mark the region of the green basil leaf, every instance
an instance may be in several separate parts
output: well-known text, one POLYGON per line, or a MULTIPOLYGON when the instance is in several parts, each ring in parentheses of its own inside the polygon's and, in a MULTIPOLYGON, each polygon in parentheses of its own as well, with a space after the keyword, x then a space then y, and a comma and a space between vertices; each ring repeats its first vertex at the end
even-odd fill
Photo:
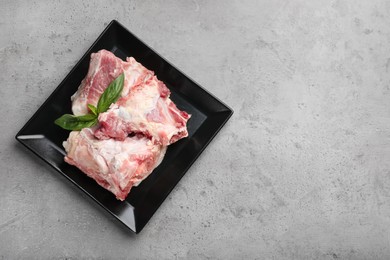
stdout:
POLYGON ((88 108, 90 109, 91 113, 81 116, 75 116, 70 114, 66 114, 55 120, 55 124, 63 128, 64 129, 73 131, 73 130, 77 131, 87 127, 92 127, 98 123, 98 117, 99 113, 107 111, 107 110, 111 104, 116 102, 119 98, 123 89, 124 83, 124 72, 116 78, 116 79, 112 81, 100 97, 98 102, 97 107, 87 103, 88 108))
POLYGON ((54 123, 64 129, 73 131, 74 130, 78 131, 82 129, 87 127, 91 127, 97 124, 98 120, 97 115, 91 114, 89 114, 81 116, 76 116, 68 114, 66 114, 60 117, 61 118, 56 119, 54 123))
POLYGON ((113 80, 103 93, 100 97, 100 98, 97 105, 97 112, 99 113, 106 112, 111 104, 116 102, 119 98, 123 89, 124 81, 124 73, 120 74, 114 81, 113 80))
POLYGON ((94 105, 90 104, 87 104, 87 105, 90 110, 94 115, 98 115, 97 110, 97 109, 94 105))

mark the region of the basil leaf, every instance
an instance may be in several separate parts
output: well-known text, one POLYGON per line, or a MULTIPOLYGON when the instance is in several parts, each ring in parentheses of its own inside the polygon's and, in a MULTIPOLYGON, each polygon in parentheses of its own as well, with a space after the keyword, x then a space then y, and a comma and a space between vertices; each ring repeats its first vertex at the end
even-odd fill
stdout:
POLYGON ((97 110, 97 109, 94 105, 90 104, 87 104, 87 105, 90 110, 94 115, 98 115, 97 110))
POLYGON ((91 127, 97 124, 98 120, 97 115, 91 114, 89 114, 81 116, 76 116, 68 114, 66 114, 60 117, 61 118, 56 119, 54 123, 64 129, 73 131, 73 129, 77 131, 87 127, 91 127))
POLYGON ((92 127, 98 123, 98 117, 99 113, 107 111, 110 105, 118 100, 123 89, 124 83, 124 72, 116 78, 116 79, 112 81, 100 97, 96 108, 93 104, 87 104, 88 108, 90 109, 91 113, 81 116, 75 116, 70 114, 66 114, 55 120, 55 124, 67 130, 73 130, 77 131, 87 127, 92 127))
POLYGON ((103 93, 100 97, 100 98, 97 105, 97 112, 99 113, 106 112, 111 104, 116 102, 118 100, 123 89, 124 81, 124 73, 120 74, 114 81, 113 80, 103 93))

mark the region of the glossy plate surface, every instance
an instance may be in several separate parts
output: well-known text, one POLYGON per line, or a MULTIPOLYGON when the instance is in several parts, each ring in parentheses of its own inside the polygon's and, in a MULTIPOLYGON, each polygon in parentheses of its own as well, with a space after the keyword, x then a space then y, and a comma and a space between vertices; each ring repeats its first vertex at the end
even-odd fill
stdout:
POLYGON ((165 60, 116 21, 114 19, 107 27, 81 59, 56 89, 26 124, 16 135, 16 139, 67 178, 131 230, 137 233, 144 227, 157 209, 193 163, 233 113, 231 109, 209 93, 165 60), (62 143, 67 139, 69 132, 61 129, 52 122, 64 113, 71 113, 71 102, 70 98, 77 89, 81 81, 87 74, 91 53, 99 51, 101 49, 106 49, 111 51, 117 56, 123 59, 131 55, 139 62, 149 69, 154 71, 158 78, 164 82, 171 91, 171 98, 176 104, 179 109, 184 110, 193 115, 188 122, 189 137, 179 141, 169 147, 162 163, 137 187, 133 188, 125 201, 119 201, 108 191, 101 187, 75 167, 67 164, 63 160, 65 153, 62 143))

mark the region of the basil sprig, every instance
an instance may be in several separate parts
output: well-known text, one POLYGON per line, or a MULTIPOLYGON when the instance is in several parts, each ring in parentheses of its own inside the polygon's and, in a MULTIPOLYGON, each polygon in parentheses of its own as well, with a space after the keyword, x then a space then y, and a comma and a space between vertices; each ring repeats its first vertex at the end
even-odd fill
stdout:
POLYGON ((88 114, 80 116, 76 116, 69 114, 65 114, 59 118, 55 120, 55 124, 63 128, 64 129, 74 131, 72 130, 78 131, 84 128, 89 127, 95 126, 98 122, 98 117, 99 113, 102 113, 107 111, 111 104, 116 102, 119 98, 124 86, 124 73, 121 73, 116 79, 112 81, 100 97, 98 102, 97 107, 90 104, 87 105, 90 111, 88 114))

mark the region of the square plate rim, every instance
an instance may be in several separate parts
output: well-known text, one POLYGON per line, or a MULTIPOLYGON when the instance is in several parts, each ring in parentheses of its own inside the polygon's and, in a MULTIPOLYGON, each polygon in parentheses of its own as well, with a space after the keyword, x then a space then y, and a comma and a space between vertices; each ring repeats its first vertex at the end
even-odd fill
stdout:
MULTIPOLYGON (((223 127, 234 113, 233 109, 227 105, 217 97, 204 88, 186 74, 180 70, 161 55, 131 32, 124 26, 115 19, 110 22, 91 45, 67 74, 60 82, 57 87, 56 87, 16 134, 15 139, 34 154, 37 156, 76 186, 90 198, 109 213, 112 216, 119 220, 119 222, 135 233, 139 233, 144 226, 142 226, 139 230, 135 228, 133 229, 127 224, 116 214, 111 211, 103 204, 80 185, 49 162, 35 150, 30 147, 19 137, 23 135, 22 133, 26 130, 50 101, 51 101, 58 91, 64 87, 64 83, 68 80, 91 51, 95 46, 113 26, 118 26, 144 45, 161 59, 194 84, 205 94, 212 98, 218 103, 223 106, 224 109, 215 112, 213 115, 224 114, 223 120, 222 121, 212 135, 202 147, 200 151, 193 158, 184 171, 184 174, 179 178, 178 182, 197 159, 208 145, 223 127)), ((132 205, 126 200, 122 202, 132 207, 132 205)), ((169 194, 176 185, 175 183, 167 194, 169 194)), ((154 215, 153 211, 149 219, 154 215)), ((156 210, 160 207, 159 205, 156 210)))

